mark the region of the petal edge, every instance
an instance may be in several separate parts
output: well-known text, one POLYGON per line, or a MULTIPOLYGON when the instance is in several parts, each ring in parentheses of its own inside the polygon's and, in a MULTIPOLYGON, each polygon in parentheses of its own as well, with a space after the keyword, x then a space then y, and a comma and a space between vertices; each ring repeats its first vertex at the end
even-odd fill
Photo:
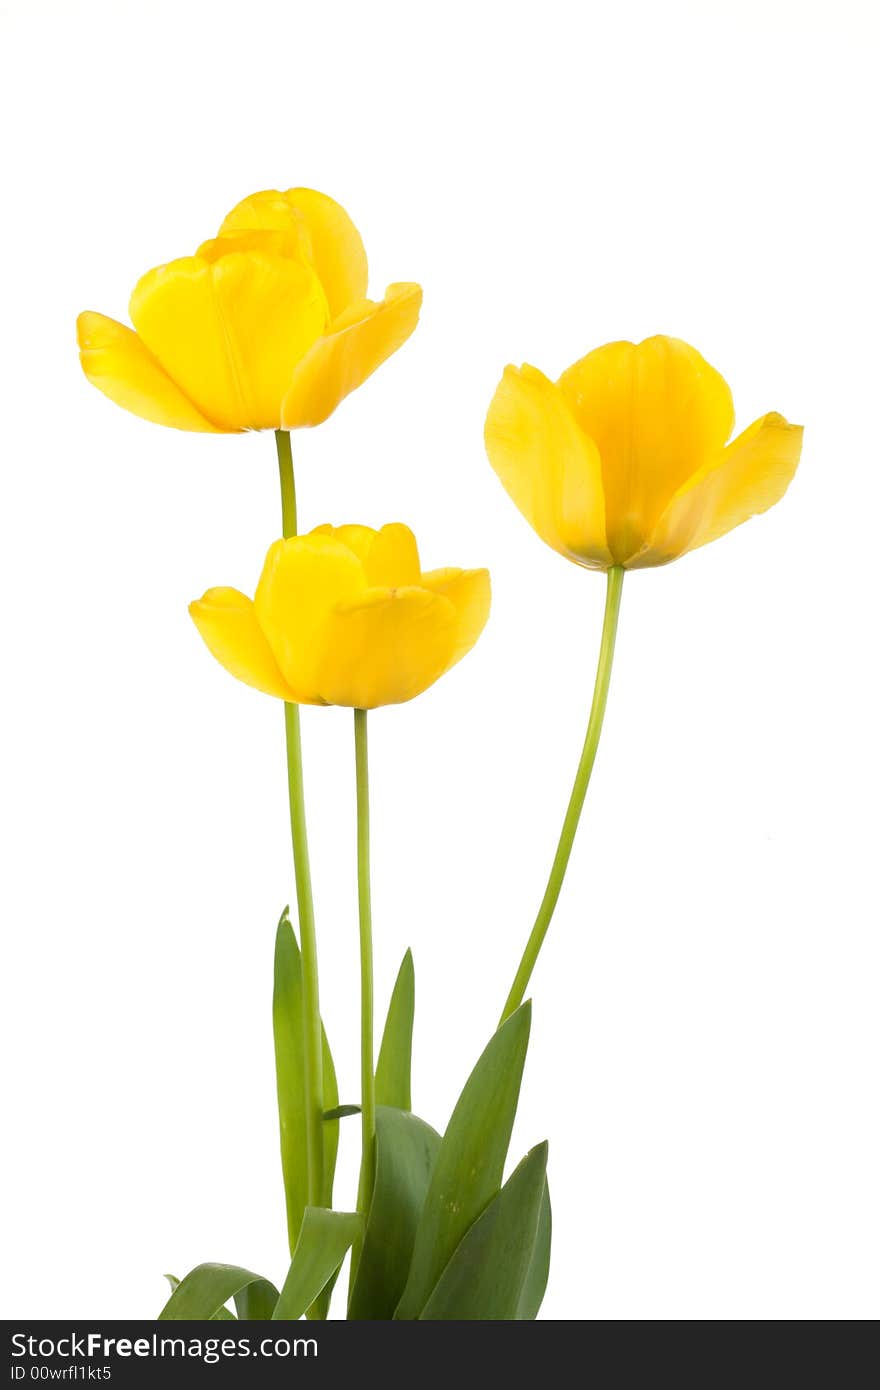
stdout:
POLYGON ((252 600, 235 589, 219 587, 210 589, 199 599, 189 604, 189 613, 206 646, 218 662, 231 674, 244 683, 273 696, 289 701, 295 698, 281 672, 258 621, 252 600))
POLYGON ((295 368, 282 408, 282 427, 288 429, 311 427, 324 422, 347 395, 361 385, 407 340, 417 326, 423 293, 418 285, 403 283, 388 286, 384 300, 379 303, 367 301, 349 308, 338 325, 316 342, 295 368))
POLYGON ((781 414, 770 412, 756 420, 680 488, 668 504, 643 555, 636 557, 631 567, 638 568, 661 564, 719 538, 750 518, 767 510, 782 498, 796 471, 801 453, 803 428, 789 423, 781 414))
POLYGON ((84 311, 77 318, 77 336, 82 368, 89 382, 116 404, 136 415, 153 423, 192 432, 224 432, 201 412, 162 367, 133 329, 111 318, 93 311, 84 311))

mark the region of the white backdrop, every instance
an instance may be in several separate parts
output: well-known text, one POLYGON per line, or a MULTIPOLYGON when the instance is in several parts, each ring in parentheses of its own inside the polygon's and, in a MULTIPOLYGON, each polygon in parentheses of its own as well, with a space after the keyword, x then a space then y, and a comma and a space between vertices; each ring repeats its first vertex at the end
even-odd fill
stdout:
MULTIPOLYGON (((604 340, 666 332, 691 340, 730 380, 742 425, 769 408, 807 425, 802 468, 781 506, 705 551, 627 579, 607 726, 570 873, 534 984, 536 1019, 514 1149, 550 1138, 556 1249, 544 1316, 559 1319, 850 1319, 876 1316, 878 1227, 877 594, 877 12, 868 0, 446 4, 19 0, 2 4, 6 149, 3 312, 3 890, 4 1316, 153 1317, 167 1294, 160 1275, 218 1258, 284 1277, 286 1246, 276 1132, 269 1004, 274 923, 292 892, 280 706, 229 679, 205 652, 185 608, 210 583, 251 588, 280 522, 272 436, 206 437, 159 429, 110 406, 81 376, 73 341, 76 311, 90 307, 124 318, 129 291, 145 268, 194 249, 241 196, 258 188, 313 184, 343 201, 366 238, 373 289, 414 278, 426 289, 422 323, 408 346, 322 428, 294 436, 302 523, 409 521, 428 565, 489 565, 494 579, 494 616, 475 653, 426 697, 371 718, 379 1008, 408 943, 418 977, 415 1107, 439 1127, 493 1025, 540 897, 583 736, 605 586, 541 546, 504 495, 482 453, 482 417, 505 362, 530 360, 552 375, 604 340)), ((349 712, 306 710, 303 720, 324 1006, 346 1100, 357 1099, 353 754, 349 712)), ((347 1130, 338 1200, 351 1202, 358 1135, 347 1130)))

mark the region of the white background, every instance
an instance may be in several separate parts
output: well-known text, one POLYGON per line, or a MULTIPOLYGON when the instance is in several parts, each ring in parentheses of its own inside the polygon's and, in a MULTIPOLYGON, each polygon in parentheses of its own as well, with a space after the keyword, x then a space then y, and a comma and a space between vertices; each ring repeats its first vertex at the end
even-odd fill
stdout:
MULTIPOLYGON (((274 923, 292 892, 280 706, 229 679, 205 653, 185 604, 212 583, 251 587, 280 522, 272 436, 202 437, 157 428, 119 411, 86 384, 75 358, 74 317, 87 306, 124 318, 129 291, 145 268, 194 249, 242 195, 262 187, 319 186, 347 205, 366 239, 374 291, 399 278, 425 285, 424 319, 411 343, 321 429, 295 436, 302 522, 408 520, 428 565, 489 565, 496 595, 490 627, 469 659, 423 699, 371 717, 378 997, 382 1008, 404 947, 413 945, 418 978, 415 1107, 439 1127, 494 1023, 542 890, 581 742, 600 629, 604 582, 543 548, 503 494, 482 453, 482 417, 505 362, 530 360, 552 375, 602 341, 666 331, 691 340, 731 381, 741 426, 769 408, 807 425, 802 468, 781 506, 705 551, 627 580, 607 726, 569 877, 534 983, 535 1023, 514 1150, 550 1137, 556 1249, 544 1316, 560 1319, 866 1319, 878 1314, 877 568, 877 15, 869 0, 474 4, 16 0, 2 5, 5 190, 2 317, 3 872, 4 1316, 154 1317, 167 1293, 160 1275, 218 1258, 284 1278, 286 1246, 276 1132, 269 1004, 274 923)), ((347 1101, 357 1099, 357 1041, 353 767, 349 712, 307 710, 303 719, 325 1013, 347 1101)), ((337 1202, 351 1204, 358 1132, 349 1121, 337 1202)))

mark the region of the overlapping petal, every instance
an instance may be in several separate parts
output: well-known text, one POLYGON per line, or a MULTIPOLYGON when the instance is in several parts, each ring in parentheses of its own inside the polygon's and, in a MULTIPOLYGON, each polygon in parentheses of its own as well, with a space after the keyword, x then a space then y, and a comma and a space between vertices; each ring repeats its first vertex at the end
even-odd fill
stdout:
POLYGON ((262 251, 235 252, 210 260, 200 256, 183 258, 152 270, 138 282, 130 302, 130 315, 140 338, 169 375, 206 416, 224 430, 276 428, 279 423, 280 404, 296 364, 326 325, 326 302, 320 282, 309 267, 298 260, 262 251))
POLYGON ((422 291, 414 285, 392 285, 381 304, 367 300, 367 261, 360 235, 344 208, 326 195, 309 188, 256 193, 240 202, 225 219, 217 236, 203 243, 195 255, 174 260, 147 273, 137 284, 129 306, 136 333, 99 315, 85 314, 79 324, 82 363, 88 378, 112 400, 149 420, 183 429, 228 432, 299 427, 320 423, 408 338, 417 321, 422 291))
POLYGON ((219 662, 237 679, 268 694, 287 700, 297 698, 283 676, 257 619, 254 602, 236 589, 220 587, 209 589, 200 600, 194 601, 188 610, 207 647, 219 662))
POLYGON ((77 321, 77 333, 81 364, 89 381, 111 400, 134 414, 154 423, 194 432, 218 432, 219 427, 205 416, 171 378, 130 328, 99 313, 87 311, 80 314, 77 321))
POLYGON ((449 599, 412 585, 395 589, 370 588, 357 600, 337 605, 329 615, 324 629, 319 667, 319 686, 327 702, 366 709, 405 702, 426 690, 449 668, 456 641, 457 619, 455 606, 449 599))
POLYGON ((710 460, 675 493, 663 513, 645 553, 635 561, 633 567, 645 567, 662 563, 715 540, 754 515, 764 512, 781 499, 796 471, 801 453, 803 429, 788 422, 778 413, 769 413, 754 422, 714 458, 710 460))
POLYGON ((507 367, 490 405, 485 428, 485 442, 490 461, 509 495, 542 539, 555 550, 587 567, 606 568, 613 562, 606 540, 601 460, 596 446, 582 431, 562 391, 533 366, 507 367))
POLYGON ((446 670, 455 664, 472 649, 483 630, 488 619, 491 602, 491 586, 489 572, 485 569, 467 570, 455 568, 446 568, 422 574, 419 581, 421 587, 449 599, 456 609, 457 621, 456 639, 446 670))
POLYGON ((251 195, 243 200, 227 215, 221 227, 221 234, 258 229, 289 232, 292 228, 308 245, 309 253, 326 293, 332 317, 336 318, 352 303, 363 299, 367 291, 368 274, 367 259, 362 240, 352 220, 341 206, 327 195, 308 188, 294 188, 286 191, 268 190, 251 195))
POLYGON ((617 341, 595 350, 564 372, 556 387, 533 367, 507 368, 490 406, 486 424, 486 445, 490 460, 516 504, 544 540, 571 559, 596 568, 657 566, 712 540, 781 499, 799 461, 802 431, 774 413, 763 417, 727 446, 734 419, 731 393, 725 380, 695 349, 678 339, 658 336, 637 344, 617 341))
POLYGON ((367 586, 363 565, 349 548, 331 535, 311 534, 277 542, 269 549, 254 600, 256 615, 280 668, 299 702, 314 702, 322 698, 317 679, 319 635, 333 606, 362 592, 367 586))
POLYGON ((616 562, 626 564, 643 546, 673 492, 728 440, 734 422, 733 402, 727 382, 692 347, 678 339, 658 335, 639 343, 613 342, 590 353, 563 373, 559 384, 583 432, 595 443, 601 459, 608 543, 616 562))
POLYGON ((414 330, 418 321, 422 298, 421 288, 415 284, 395 284, 388 287, 385 298, 379 303, 366 300, 350 307, 310 349, 295 368, 282 407, 282 426, 290 430, 322 424, 345 397, 358 387, 404 343, 414 330))
POLYGON ((401 523, 390 523, 377 530, 364 526, 348 524, 336 527, 327 524, 317 528, 310 534, 331 536, 349 547, 362 562, 368 585, 392 587, 419 583, 420 564, 416 538, 408 527, 401 523))
POLYGON ((415 538, 408 528, 396 522, 377 531, 363 526, 322 526, 307 535, 276 542, 269 550, 253 604, 236 590, 211 590, 189 609, 208 647, 228 671, 250 684, 295 703, 332 703, 364 708, 403 702, 424 691, 471 649, 486 624, 491 598, 487 571, 441 570, 421 575, 415 538))

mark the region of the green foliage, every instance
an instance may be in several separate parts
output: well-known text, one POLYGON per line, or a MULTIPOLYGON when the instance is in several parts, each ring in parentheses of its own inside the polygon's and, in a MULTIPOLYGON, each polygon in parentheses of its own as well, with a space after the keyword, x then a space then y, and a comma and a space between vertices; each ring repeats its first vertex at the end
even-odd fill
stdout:
POLYGON ((499 1191, 519 1095, 530 1030, 530 1003, 523 1004, 494 1034, 467 1081, 439 1147, 417 1231, 408 1279, 395 1316, 401 1319, 418 1319, 439 1277, 467 1230, 499 1191))
POLYGON ((426 1320, 516 1320, 536 1238, 544 1190, 548 1145, 544 1143, 531 1151, 466 1233, 442 1273, 420 1316, 426 1320))
POLYGON ((206 1263, 196 1267, 177 1284, 159 1316, 159 1320, 207 1320, 232 1316, 223 1309, 228 1300, 241 1294, 247 1287, 254 1286, 253 1306, 264 1308, 270 1300, 273 1308, 277 1302, 279 1292, 270 1282, 252 1272, 237 1266, 213 1263, 206 1263))
POLYGON ((306 1207, 300 1232, 286 1279, 272 1315, 274 1319, 298 1319, 309 1309, 336 1276, 348 1250, 361 1231, 363 1222, 357 1213, 337 1212, 323 1208, 306 1207))
MULTIPOLYGON (((274 967, 273 1023, 282 1166, 287 1206, 288 1237, 291 1251, 295 1248, 308 1196, 307 1154, 303 1080, 304 1070, 304 1040, 301 955, 294 932, 285 910, 276 932, 274 967)), ((324 1203, 330 1207, 338 1144, 338 1091, 335 1070, 327 1039, 323 1032, 324 1124, 324 1203)))
POLYGON ((392 1318, 407 1280, 416 1232, 441 1137, 420 1119, 404 1110, 381 1106, 377 1109, 377 1157, 376 1178, 363 1246, 350 1299, 348 1317, 353 1320, 387 1320, 392 1318))
POLYGON ((550 1265, 552 1222, 549 1186, 545 1179, 535 1241, 523 1286, 516 1315, 517 1320, 535 1320, 542 1303, 547 1285, 550 1265))
POLYGON ((358 1251, 347 1316, 352 1320, 533 1320, 538 1314, 548 1278, 552 1221, 546 1174, 547 1144, 537 1145, 502 1183, 529 1040, 530 1004, 522 1005, 494 1034, 467 1080, 443 1137, 411 1112, 411 1064, 414 1009, 414 974, 411 954, 406 952, 392 993, 377 1066, 376 1178, 368 1217, 330 1209, 340 1118, 359 1112, 360 1106, 339 1104, 332 1060, 324 1037, 326 1174, 325 1206, 307 1205, 307 1154, 305 1144, 302 965, 294 932, 285 912, 276 934, 273 1015, 282 1157, 292 1258, 281 1293, 266 1279, 236 1265, 201 1264, 180 1282, 170 1275, 171 1295, 159 1317, 163 1320, 234 1319, 227 1305, 232 1299, 240 1321, 326 1317, 333 1286, 349 1249, 358 1251))
POLYGON ((391 998, 375 1071, 376 1104, 408 1111, 412 1109, 411 1090, 411 1064, 415 998, 414 966, 411 951, 407 949, 400 967, 391 998))

